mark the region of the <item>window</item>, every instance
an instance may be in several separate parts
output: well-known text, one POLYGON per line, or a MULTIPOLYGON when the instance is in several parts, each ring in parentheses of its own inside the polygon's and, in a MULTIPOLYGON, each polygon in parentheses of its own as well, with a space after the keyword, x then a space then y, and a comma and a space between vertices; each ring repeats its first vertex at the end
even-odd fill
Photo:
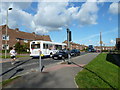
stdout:
POLYGON ((40 44, 32 44, 31 47, 33 49, 40 49, 40 44))
POLYGON ((43 44, 43 49, 48 49, 48 44, 43 44))
POLYGON ((28 43, 28 40, 24 40, 25 43, 28 43))
POLYGON ((55 49, 57 50, 61 50, 62 48, 62 46, 60 45, 55 45, 55 49))
POLYGON ((51 44, 49 44, 49 50, 52 50, 53 49, 53 45, 51 44))
POLYGON ((20 39, 16 38, 17 41, 20 41, 20 39))
POLYGON ((43 49, 45 49, 45 44, 43 44, 43 49))
POLYGON ((8 35, 6 36, 7 35, 2 35, 2 40, 9 40, 9 36, 8 35))

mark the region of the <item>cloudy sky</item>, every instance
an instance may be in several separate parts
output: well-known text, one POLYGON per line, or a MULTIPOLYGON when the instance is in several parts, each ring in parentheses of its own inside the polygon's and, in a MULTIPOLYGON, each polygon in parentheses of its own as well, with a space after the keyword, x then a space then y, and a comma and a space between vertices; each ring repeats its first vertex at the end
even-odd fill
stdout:
MULTIPOLYGON (((90 0, 88 0, 85 2, 67 2, 69 1, 63 2, 47 2, 44 0, 37 2, 4 2, 0 3, 0 8, 1 6, 0 13, 0 25, 5 25, 6 23, 6 12, 8 8, 12 7, 13 9, 9 11, 8 10, 9 15, 8 23, 9 27, 15 29, 13 28, 18 28, 22 31, 29 32, 35 32, 38 34, 43 35, 50 35, 51 39, 55 42, 64 42, 62 41, 66 40, 66 28, 69 28, 72 32, 72 41, 77 43, 82 44, 88 45, 91 44, 95 45, 99 45, 99 35, 101 31, 102 33, 102 39, 104 44, 108 46, 116 45, 115 44, 115 40, 118 36, 118 13, 119 15, 118 8, 118 3, 116 2, 99 2, 99 0, 93 0, 93 2, 90 2, 90 0)), ((103 1, 105 0, 101 0, 103 1)))

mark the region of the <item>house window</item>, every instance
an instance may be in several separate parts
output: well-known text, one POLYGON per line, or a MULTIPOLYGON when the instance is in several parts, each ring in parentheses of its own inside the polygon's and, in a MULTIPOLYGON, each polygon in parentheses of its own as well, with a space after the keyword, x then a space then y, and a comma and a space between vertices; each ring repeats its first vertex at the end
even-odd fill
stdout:
POLYGON ((2 40, 9 40, 9 36, 8 35, 6 36, 7 35, 2 35, 2 40))
POLYGON ((25 43, 28 43, 28 40, 24 40, 25 43))
POLYGON ((17 41, 20 41, 20 39, 16 38, 17 41))
POLYGON ((8 50, 9 49, 9 45, 4 44, 2 45, 2 49, 5 49, 3 50, 7 49, 8 50))

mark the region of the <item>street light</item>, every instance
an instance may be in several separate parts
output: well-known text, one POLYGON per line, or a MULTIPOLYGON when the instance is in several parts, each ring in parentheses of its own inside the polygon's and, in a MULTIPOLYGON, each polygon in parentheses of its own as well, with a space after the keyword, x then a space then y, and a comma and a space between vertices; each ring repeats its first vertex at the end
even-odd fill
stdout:
POLYGON ((5 45, 5 57, 6 59, 7 51, 7 32, 8 20, 8 10, 12 10, 12 8, 8 8, 7 12, 6 21, 6 36, 5 34, 6 38, 5 42, 6 40, 5 45))
POLYGON ((100 42, 101 52, 102 54, 102 43, 103 45, 102 38, 102 33, 100 31, 100 42))

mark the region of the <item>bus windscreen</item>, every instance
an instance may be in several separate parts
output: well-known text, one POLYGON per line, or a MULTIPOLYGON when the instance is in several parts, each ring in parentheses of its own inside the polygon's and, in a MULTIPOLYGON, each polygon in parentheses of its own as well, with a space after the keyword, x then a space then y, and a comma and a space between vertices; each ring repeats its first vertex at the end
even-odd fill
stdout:
POLYGON ((40 49, 40 44, 31 44, 31 49, 40 49))

